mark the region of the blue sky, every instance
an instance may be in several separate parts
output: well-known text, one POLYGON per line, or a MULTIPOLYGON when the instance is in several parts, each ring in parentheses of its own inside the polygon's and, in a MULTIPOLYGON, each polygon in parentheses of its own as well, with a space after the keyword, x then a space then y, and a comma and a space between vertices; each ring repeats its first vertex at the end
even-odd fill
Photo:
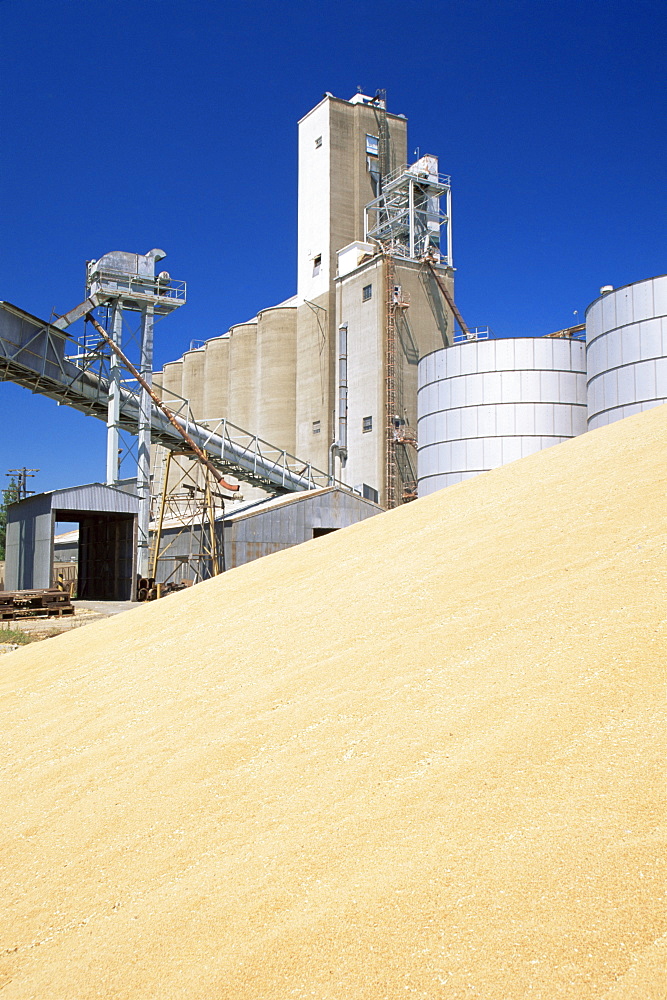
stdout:
MULTIPOLYGON (((423 0, 418 4, 340 0, 335 4, 191 0, 0 0, 1 168, 0 297, 43 317, 69 309, 83 298, 84 262, 113 249, 143 252, 161 246, 171 275, 188 281, 188 305, 156 327, 157 365, 180 356, 193 339, 208 339, 294 292, 296 277, 296 121, 328 91, 340 97, 387 88, 389 110, 409 117, 409 147, 440 155, 441 169, 452 175, 456 298, 469 325, 489 325, 499 337, 541 335, 580 320, 602 284, 621 285, 665 272, 665 6, 657 2, 423 0)), ((0 483, 7 468, 25 465, 41 469, 33 484, 38 491, 104 479, 105 426, 9 383, 0 383, 0 483)))

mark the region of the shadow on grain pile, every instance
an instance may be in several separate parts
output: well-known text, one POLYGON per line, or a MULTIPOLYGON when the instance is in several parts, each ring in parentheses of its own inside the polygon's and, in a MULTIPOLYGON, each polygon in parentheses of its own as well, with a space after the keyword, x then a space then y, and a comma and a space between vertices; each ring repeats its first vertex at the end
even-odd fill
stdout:
POLYGON ((2 998, 356 998, 427 998, 656 1000, 664 994, 659 820, 663 818, 665 518, 664 456, 667 444, 667 408, 662 406, 340 532, 256 562, 161 602, 1 658, 0 709, 5 761, 2 843, 2 998))

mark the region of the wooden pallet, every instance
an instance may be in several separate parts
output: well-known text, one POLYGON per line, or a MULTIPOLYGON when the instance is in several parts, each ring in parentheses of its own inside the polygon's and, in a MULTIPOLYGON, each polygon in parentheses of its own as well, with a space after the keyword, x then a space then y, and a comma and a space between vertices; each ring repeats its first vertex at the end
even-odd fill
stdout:
POLYGON ((42 589, 44 590, 6 591, 0 591, 0 619, 6 620, 27 617, 60 617, 74 614, 75 610, 71 603, 68 593, 54 588, 42 589))

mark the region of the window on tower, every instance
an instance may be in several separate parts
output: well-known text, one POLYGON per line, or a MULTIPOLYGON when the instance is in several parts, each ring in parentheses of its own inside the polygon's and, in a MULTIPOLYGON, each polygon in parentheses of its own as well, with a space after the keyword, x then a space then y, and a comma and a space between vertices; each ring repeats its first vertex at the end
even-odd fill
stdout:
POLYGON ((366 416, 362 418, 362 432, 367 433, 372 431, 373 422, 372 420, 372 416, 366 416))
POLYGON ((363 287, 362 292, 362 301, 369 301, 372 297, 372 283, 363 287))
POLYGON ((317 276, 320 272, 321 266, 321 255, 318 255, 313 258, 313 276, 317 276))
POLYGON ((366 154, 373 156, 379 156, 379 138, 375 136, 367 134, 366 137, 366 154))
POLYGON ((322 136, 320 136, 315 139, 315 148, 320 148, 322 145, 322 136))

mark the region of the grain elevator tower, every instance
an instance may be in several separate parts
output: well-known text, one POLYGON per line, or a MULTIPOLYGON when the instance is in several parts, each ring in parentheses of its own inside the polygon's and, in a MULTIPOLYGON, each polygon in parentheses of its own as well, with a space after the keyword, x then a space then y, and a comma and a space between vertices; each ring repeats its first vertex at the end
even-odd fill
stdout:
POLYGON ((299 122, 299 166, 297 300, 297 450, 353 485, 369 488, 385 506, 394 506, 414 496, 416 485, 416 364, 421 356, 452 341, 452 315, 425 260, 442 272, 441 280, 452 286, 450 181, 438 173, 438 158, 427 155, 408 167, 406 117, 387 113, 384 91, 373 97, 358 93, 349 102, 328 95, 299 122), (440 197, 444 196, 446 208, 441 212, 440 197))
POLYGON ((358 93, 346 101, 328 93, 298 124, 298 230, 296 295, 254 317, 166 366, 163 381, 190 400, 195 416, 207 420, 223 417, 339 479, 389 508, 416 497, 417 364, 421 357, 453 341, 450 179, 439 174, 437 156, 422 156, 409 165, 406 117, 387 112, 385 92, 378 91, 374 97, 358 93), (228 412, 208 412, 224 405, 228 412))
POLYGON ((299 123, 298 243, 297 256, 297 297, 299 301, 297 325, 297 454, 309 454, 316 465, 327 468, 331 446, 338 436, 335 422, 337 324, 336 285, 339 250, 355 241, 363 241, 365 205, 377 196, 380 168, 379 143, 380 121, 384 120, 389 137, 386 165, 388 170, 396 163, 406 161, 407 123, 405 117, 387 114, 382 101, 358 94, 348 102, 327 94, 299 123))

